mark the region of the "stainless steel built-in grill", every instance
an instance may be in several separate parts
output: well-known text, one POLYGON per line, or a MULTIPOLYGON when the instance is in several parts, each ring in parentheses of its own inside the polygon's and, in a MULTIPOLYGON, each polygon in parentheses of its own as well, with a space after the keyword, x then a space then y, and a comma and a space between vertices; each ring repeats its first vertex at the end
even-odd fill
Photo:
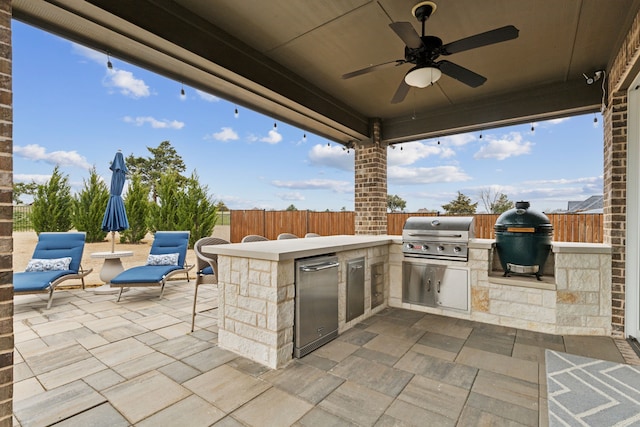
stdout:
POLYGON ((468 258, 468 245, 469 239, 474 238, 474 217, 409 217, 405 223, 403 230, 403 252, 406 257, 448 260, 466 262, 468 258))

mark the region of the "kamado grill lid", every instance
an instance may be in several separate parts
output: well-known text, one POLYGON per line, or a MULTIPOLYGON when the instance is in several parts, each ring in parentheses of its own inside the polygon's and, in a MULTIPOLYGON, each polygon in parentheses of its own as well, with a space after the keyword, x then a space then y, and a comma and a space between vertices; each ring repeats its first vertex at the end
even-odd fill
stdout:
POLYGON ((530 203, 527 201, 519 201, 514 208, 505 212, 498 217, 494 227, 494 231, 535 232, 551 232, 553 227, 548 217, 543 213, 530 209, 530 203))

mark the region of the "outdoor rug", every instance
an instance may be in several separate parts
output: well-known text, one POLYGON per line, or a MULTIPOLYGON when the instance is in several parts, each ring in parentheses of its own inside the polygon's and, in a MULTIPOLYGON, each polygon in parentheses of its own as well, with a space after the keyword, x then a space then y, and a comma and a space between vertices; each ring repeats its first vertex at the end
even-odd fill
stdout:
POLYGON ((549 417, 549 426, 640 426, 640 368, 634 366, 589 358, 546 350, 546 365, 549 417))

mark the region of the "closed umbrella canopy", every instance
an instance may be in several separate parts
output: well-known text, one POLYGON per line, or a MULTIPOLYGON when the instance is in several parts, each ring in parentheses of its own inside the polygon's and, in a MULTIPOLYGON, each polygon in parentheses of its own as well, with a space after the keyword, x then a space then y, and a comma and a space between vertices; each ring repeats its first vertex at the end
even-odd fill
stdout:
MULTIPOLYGON (((103 219, 102 226, 102 231, 111 231, 113 236, 116 231, 122 231, 128 229, 129 225, 123 201, 121 196, 128 170, 127 170, 122 153, 118 150, 110 167, 112 171, 112 176, 110 190, 110 196, 103 219)), ((114 243, 112 238, 112 253, 114 249, 114 243)))

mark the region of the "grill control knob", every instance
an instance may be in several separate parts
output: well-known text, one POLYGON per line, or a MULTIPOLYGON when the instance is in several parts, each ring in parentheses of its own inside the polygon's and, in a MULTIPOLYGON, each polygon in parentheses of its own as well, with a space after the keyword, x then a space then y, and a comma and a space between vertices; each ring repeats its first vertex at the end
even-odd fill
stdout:
POLYGON ((454 246, 454 252, 458 253, 461 252, 462 249, 460 247, 456 246, 455 248, 454 246))
POLYGON ((424 252, 425 251, 429 250, 429 246, 427 245, 422 245, 421 248, 424 252))
POLYGON ((439 246, 438 245, 437 250, 441 252, 445 250, 444 246, 439 246))
POLYGON ((413 244, 409 243, 406 243, 405 246, 407 249, 412 249, 414 248, 413 244))

